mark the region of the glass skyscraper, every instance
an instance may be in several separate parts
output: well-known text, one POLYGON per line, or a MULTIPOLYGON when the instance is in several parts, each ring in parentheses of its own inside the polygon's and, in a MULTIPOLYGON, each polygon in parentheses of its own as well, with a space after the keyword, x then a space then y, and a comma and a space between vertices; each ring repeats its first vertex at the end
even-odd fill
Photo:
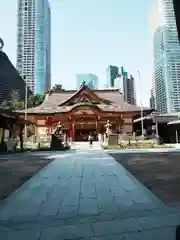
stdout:
POLYGON ((17 69, 21 76, 26 76, 26 80, 28 85, 34 94, 43 94, 50 88, 51 84, 51 15, 50 6, 48 0, 18 0, 18 25, 17 48, 17 69))
POLYGON ((154 60, 153 88, 153 92, 155 99, 155 105, 157 110, 162 113, 168 113, 180 110, 180 46, 178 37, 176 24, 174 11, 173 4, 173 0, 158 0, 157 10, 159 17, 159 22, 153 36, 154 60))
POLYGON ((124 71, 124 67, 121 67, 121 70, 118 75, 114 81, 114 88, 119 89, 122 94, 123 94, 124 98, 124 100, 130 104, 136 104, 135 89, 135 82, 134 78, 130 73, 130 77, 128 73, 129 72, 124 71))
POLYGON ((78 90, 83 83, 84 81, 86 85, 91 89, 98 89, 99 80, 97 76, 91 73, 87 74, 77 74, 76 77, 76 87, 78 90))
POLYGON ((116 66, 114 66, 110 65, 107 69, 107 76, 106 87, 108 88, 115 87, 115 81, 119 73, 119 68, 116 66))

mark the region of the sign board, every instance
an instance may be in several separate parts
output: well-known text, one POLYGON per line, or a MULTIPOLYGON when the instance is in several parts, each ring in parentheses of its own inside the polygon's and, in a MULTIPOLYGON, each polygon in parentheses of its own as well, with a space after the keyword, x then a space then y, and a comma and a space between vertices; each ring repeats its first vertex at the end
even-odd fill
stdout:
POLYGON ((45 120, 37 120, 37 124, 40 125, 45 125, 45 120))
POLYGON ((94 111, 90 109, 83 109, 76 111, 75 114, 80 115, 93 115, 94 113, 94 111))
POLYGON ((166 123, 171 121, 175 121, 179 119, 178 116, 166 115, 168 116, 159 115, 161 116, 154 116, 154 121, 160 123, 166 123))

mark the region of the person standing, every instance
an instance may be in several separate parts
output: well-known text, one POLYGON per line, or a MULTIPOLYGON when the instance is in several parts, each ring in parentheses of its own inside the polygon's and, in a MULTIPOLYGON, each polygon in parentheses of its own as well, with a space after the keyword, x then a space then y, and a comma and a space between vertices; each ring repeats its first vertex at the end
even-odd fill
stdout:
POLYGON ((93 138, 92 133, 90 133, 88 139, 91 146, 93 142, 93 138))

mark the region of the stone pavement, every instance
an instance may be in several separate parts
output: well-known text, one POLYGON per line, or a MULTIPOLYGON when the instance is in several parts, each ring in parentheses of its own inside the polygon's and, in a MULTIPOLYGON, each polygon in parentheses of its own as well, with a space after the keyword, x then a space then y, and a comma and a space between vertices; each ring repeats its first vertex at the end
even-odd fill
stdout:
POLYGON ((17 239, 36 240, 78 240, 82 239, 91 240, 144 240, 157 239, 170 240, 175 239, 175 231, 174 227, 180 222, 180 215, 176 209, 169 209, 148 190, 129 174, 125 169, 103 150, 99 150, 96 144, 90 150, 88 145, 87 149, 74 151, 56 156, 55 160, 13 194, 5 201, 0 210, 0 239, 11 240, 17 239))

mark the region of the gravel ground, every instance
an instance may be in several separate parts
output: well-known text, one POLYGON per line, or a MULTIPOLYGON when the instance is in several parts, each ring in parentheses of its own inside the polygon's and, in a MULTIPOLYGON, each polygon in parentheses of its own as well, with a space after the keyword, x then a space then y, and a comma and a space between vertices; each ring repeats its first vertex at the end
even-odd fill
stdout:
POLYGON ((180 206, 180 153, 124 153, 126 154, 119 153, 111 154, 111 156, 119 162, 135 177, 148 188, 160 199, 166 204, 172 206, 180 206))
POLYGON ((28 180, 35 174, 43 168, 53 160, 49 159, 45 159, 42 155, 35 155, 28 153, 19 153, 21 154, 16 153, 18 154, 0 155, 0 203, 1 203, 3 199, 7 198, 10 194, 28 180))

